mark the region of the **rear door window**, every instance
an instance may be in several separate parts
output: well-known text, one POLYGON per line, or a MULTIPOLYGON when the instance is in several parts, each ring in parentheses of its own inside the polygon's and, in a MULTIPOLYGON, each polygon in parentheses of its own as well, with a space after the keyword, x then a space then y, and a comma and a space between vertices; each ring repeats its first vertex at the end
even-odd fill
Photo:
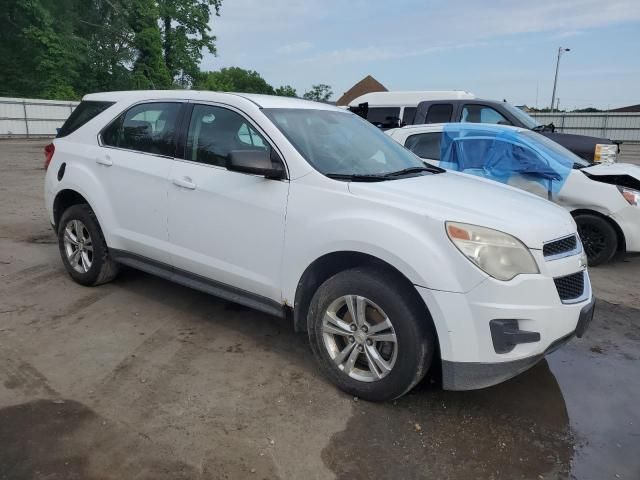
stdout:
POLYGON ((192 113, 187 137, 185 158, 189 160, 210 165, 225 167, 232 151, 243 150, 260 150, 272 153, 268 143, 241 115, 231 110, 222 107, 203 105, 195 105, 192 113))
POLYGON ((506 125, 513 125, 503 115, 493 108, 485 105, 467 104, 463 108, 460 122, 477 123, 482 123, 506 125))
POLYGON ((152 154, 168 156, 173 156, 175 152, 175 147, 177 119, 182 104, 176 102, 163 103, 146 103, 134 106, 109 125, 102 135, 102 140, 105 145, 152 154))
POLYGON ((427 114, 425 123, 446 123, 451 121, 453 106, 452 104, 434 104, 430 106, 427 114))
POLYGON ((440 160, 440 147, 442 134, 439 132, 434 132, 430 133, 425 133, 412 135, 408 137, 404 146, 420 157, 425 159, 436 160, 440 160))
POLYGON ((367 120, 373 124, 381 128, 395 128, 399 126, 400 118, 400 107, 369 107, 367 115, 367 120))
POLYGON ((114 104, 114 102, 94 101, 82 101, 75 109, 67 119, 59 130, 57 136, 59 138, 69 135, 114 104))

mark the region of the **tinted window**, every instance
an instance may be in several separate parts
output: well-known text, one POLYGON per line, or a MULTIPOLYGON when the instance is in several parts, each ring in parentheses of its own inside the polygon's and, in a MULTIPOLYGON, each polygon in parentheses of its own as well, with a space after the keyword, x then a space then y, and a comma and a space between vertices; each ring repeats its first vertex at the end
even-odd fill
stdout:
POLYGON ((451 121, 452 112, 453 108, 452 104, 435 104, 430 106, 427 114, 425 123, 445 123, 451 121))
POLYGON ((416 112, 417 108, 415 107, 405 107, 403 113, 403 118, 402 120, 404 125, 412 125, 414 122, 416 112))
POLYGON ((367 120, 373 124, 381 128, 395 128, 399 126, 400 116, 400 107, 374 107, 368 109, 367 120))
POLYGON ((186 159, 212 165, 226 166, 230 152, 236 150, 259 150, 270 151, 270 147, 263 137, 251 127, 243 117, 237 113, 224 108, 204 105, 196 105, 193 110, 189 127, 186 148, 186 159))
POLYGON ((173 156, 175 151, 175 139, 177 118, 181 103, 145 103, 133 107, 123 114, 104 131, 102 137, 104 144, 111 146, 132 150, 160 155, 173 156))
POLYGON ((417 155, 422 158, 434 160, 440 160, 440 146, 442 133, 438 132, 427 133, 412 135, 408 137, 405 143, 405 147, 409 149, 417 155))
POLYGON ((78 105, 65 122, 58 132, 57 137, 63 137, 70 134, 85 124, 112 105, 115 102, 83 101, 78 105))
POLYGON ((504 116, 494 109, 490 107, 482 105, 465 105, 462 112, 461 122, 476 123, 488 123, 493 124, 512 125, 504 116))

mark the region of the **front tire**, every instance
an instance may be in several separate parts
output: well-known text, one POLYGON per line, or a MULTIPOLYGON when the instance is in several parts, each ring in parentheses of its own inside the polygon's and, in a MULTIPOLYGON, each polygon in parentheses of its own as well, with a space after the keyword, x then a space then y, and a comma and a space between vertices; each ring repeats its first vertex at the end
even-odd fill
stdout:
POLYGON ((380 270, 369 268, 356 268, 338 273, 323 283, 313 297, 308 314, 308 330, 311 347, 323 373, 339 388, 352 395, 371 401, 385 401, 400 397, 416 385, 424 376, 429 369, 435 348, 435 333, 430 319, 415 297, 410 294, 396 275, 380 270))
POLYGON ((615 255, 618 244, 618 236, 612 225, 605 219, 595 215, 589 214, 579 214, 574 217, 588 260, 589 266, 596 266, 608 262, 615 255))
POLYGON ((100 227, 94 212, 87 204, 72 205, 62 214, 58 228, 58 238, 59 248, 63 263, 67 271, 74 281, 84 286, 94 286, 109 282, 117 275, 118 267, 111 257, 100 227))

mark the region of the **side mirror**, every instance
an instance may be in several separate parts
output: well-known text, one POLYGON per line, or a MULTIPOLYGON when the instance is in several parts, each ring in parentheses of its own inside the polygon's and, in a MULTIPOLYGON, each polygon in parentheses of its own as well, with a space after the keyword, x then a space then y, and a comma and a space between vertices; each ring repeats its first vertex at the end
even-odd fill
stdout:
POLYGON ((266 178, 279 180, 285 178, 285 171, 281 162, 273 162, 268 151, 264 150, 232 150, 226 165, 227 170, 264 176, 266 178))

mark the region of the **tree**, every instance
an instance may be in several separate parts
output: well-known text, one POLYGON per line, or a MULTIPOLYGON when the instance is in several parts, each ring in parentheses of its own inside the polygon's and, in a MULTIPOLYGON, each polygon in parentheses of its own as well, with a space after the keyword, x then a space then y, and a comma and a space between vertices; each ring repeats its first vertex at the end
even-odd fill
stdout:
POLYGON ((0 0, 0 21, 3 27, 0 31, 0 95, 66 99, 76 99, 88 92, 142 88, 170 88, 176 84, 189 87, 198 73, 203 50, 207 49, 215 54, 215 39, 209 26, 211 15, 218 14, 222 0, 0 0))
POLYGON ((284 86, 277 87, 275 90, 275 95, 289 97, 297 97, 297 94, 296 89, 289 85, 282 85, 284 86))
POLYGON ((320 102, 328 102, 330 98, 333 94, 332 90, 330 86, 325 84, 318 84, 312 86, 311 90, 304 93, 303 98, 320 102))
POLYGON ((227 67, 218 71, 202 72, 198 77, 195 85, 196 89, 207 90, 252 93, 271 94, 275 93, 274 89, 262 78, 258 72, 237 67, 227 67))
POLYGON ((171 77, 163 58, 162 49, 162 40, 160 30, 158 26, 158 9, 154 0, 131 0, 130 22, 134 35, 132 43, 137 52, 133 70, 133 85, 135 89, 162 88, 168 88, 171 84, 171 77))
POLYGON ((158 9, 162 27, 162 45, 165 64, 172 79, 182 86, 191 86, 198 74, 203 50, 206 49, 212 53, 216 54, 215 43, 216 38, 211 32, 210 23, 212 8, 216 16, 219 16, 222 0, 157 0, 158 9))

